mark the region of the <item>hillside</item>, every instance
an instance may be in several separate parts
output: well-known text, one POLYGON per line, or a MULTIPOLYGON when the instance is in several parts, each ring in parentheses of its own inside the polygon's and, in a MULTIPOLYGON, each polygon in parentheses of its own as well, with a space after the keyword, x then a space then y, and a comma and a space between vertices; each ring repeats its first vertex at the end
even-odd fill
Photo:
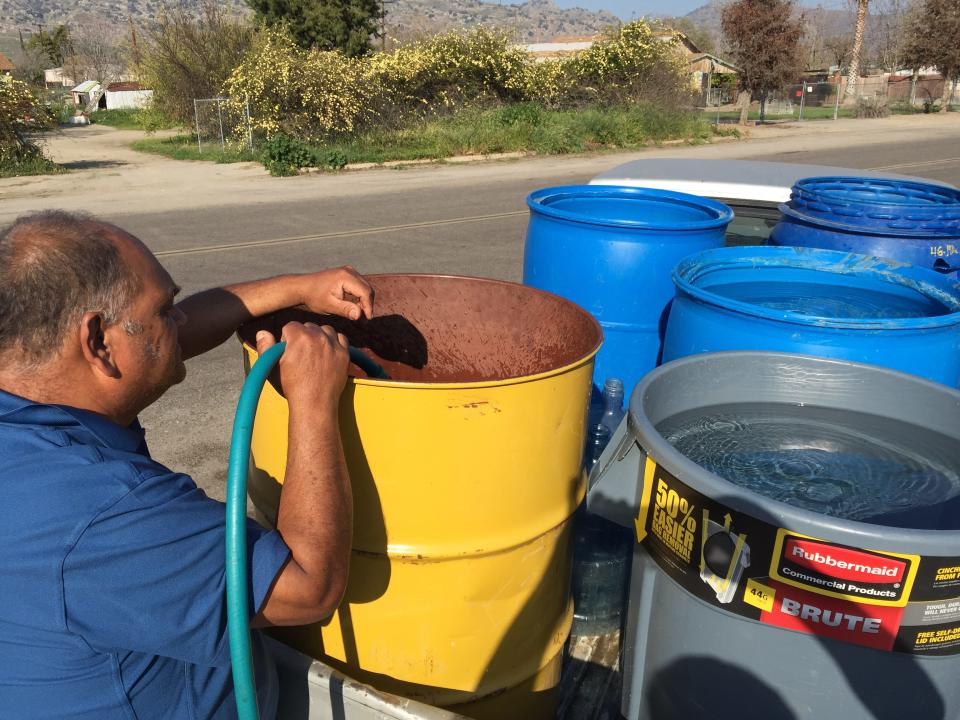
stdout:
MULTIPOLYGON (((387 0, 387 36, 404 40, 446 29, 482 24, 500 27, 513 31, 518 42, 546 41, 558 36, 593 35, 620 21, 610 12, 593 12, 578 8, 562 10, 551 0, 531 0, 516 4, 469 0, 387 0)), ((106 23, 126 30, 129 15, 137 26, 146 27, 166 7, 196 8, 201 0, 73 0, 67 4, 60 0, 0 0, 0 32, 8 38, 16 38, 18 31, 37 31, 37 25, 42 24, 48 28, 60 23, 78 26, 93 23, 106 23)), ((235 4, 236 12, 249 12, 241 1, 235 4)))

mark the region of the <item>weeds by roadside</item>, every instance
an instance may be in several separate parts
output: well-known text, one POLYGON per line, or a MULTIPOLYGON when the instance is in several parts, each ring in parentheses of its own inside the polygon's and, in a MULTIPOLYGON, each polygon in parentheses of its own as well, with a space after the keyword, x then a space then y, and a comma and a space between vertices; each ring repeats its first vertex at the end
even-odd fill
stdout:
POLYGON ((148 137, 136 141, 130 146, 137 151, 158 154, 179 160, 198 160, 228 163, 259 160, 260 156, 251 152, 245 147, 238 147, 232 144, 228 144, 222 149, 217 145, 206 145, 202 151, 198 149, 196 137, 186 134, 181 134, 166 138, 148 137))
POLYGON ((141 129, 140 118, 140 111, 135 109, 118 109, 114 110, 101 110, 91 113, 89 117, 91 124, 96 124, 103 125, 120 129, 141 129))
POLYGON ((546 109, 536 103, 519 103, 495 109, 465 111, 453 116, 426 121, 401 129, 370 131, 350 138, 319 145, 309 144, 282 134, 275 134, 255 156, 245 149, 213 147, 200 154, 194 139, 186 135, 161 140, 147 139, 133 144, 136 150, 159 153, 178 159, 201 159, 225 162, 260 160, 273 175, 289 175, 304 167, 338 169, 348 164, 446 158, 459 155, 483 155, 517 151, 541 154, 566 154, 590 151, 637 148, 672 139, 704 141, 714 135, 739 134, 736 130, 714 130, 700 115, 682 110, 668 110, 652 105, 560 111, 546 109))
POLYGON ((58 174, 66 171, 63 167, 41 155, 15 162, 0 162, 0 178, 31 176, 35 175, 58 174))
POLYGON ((179 125, 151 107, 142 109, 125 109, 101 110, 91 113, 89 117, 91 124, 98 124, 125 130, 143 130, 150 132, 162 129, 173 129, 179 125))

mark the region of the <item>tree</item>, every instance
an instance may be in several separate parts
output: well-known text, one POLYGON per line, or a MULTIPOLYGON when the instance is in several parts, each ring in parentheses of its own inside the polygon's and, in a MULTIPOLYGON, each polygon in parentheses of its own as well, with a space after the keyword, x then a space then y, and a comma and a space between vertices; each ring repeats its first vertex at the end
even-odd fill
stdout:
POLYGON ((853 40, 849 35, 840 35, 828 38, 824 42, 824 47, 832 61, 838 68, 841 73, 849 67, 849 62, 852 54, 853 40))
POLYGON ((846 92, 847 97, 856 96, 859 83, 860 70, 863 42, 869 0, 855 0, 857 3, 857 18, 855 30, 853 47, 851 53, 848 81, 846 92))
POLYGON ((77 82, 88 79, 96 80, 105 89, 112 82, 120 78, 125 70, 125 48, 120 35, 115 28, 102 22, 80 26, 75 30, 65 62, 77 82))
POLYGON ((925 0, 908 19, 907 36, 903 51, 905 59, 912 67, 933 66, 944 76, 944 87, 940 112, 947 112, 950 99, 960 78, 960 4, 955 0, 925 0))
POLYGON ((803 36, 803 21, 794 17, 793 0, 738 0, 723 8, 722 19, 723 34, 729 46, 731 59, 740 69, 738 75, 741 87, 741 125, 746 123, 752 96, 759 96, 761 104, 761 122, 764 118, 767 95, 796 80, 802 69, 802 55, 800 42, 803 36))
POLYGON ((316 48, 323 50, 339 49, 352 58, 369 53, 371 46, 371 38, 377 36, 381 15, 380 0, 247 0, 247 4, 254 10, 256 17, 268 26, 282 25, 286 27, 300 46, 305 49, 316 48))
POLYGON ((241 62, 253 40, 253 28, 244 20, 230 13, 230 8, 215 0, 203 0, 196 15, 180 8, 161 15, 157 23, 147 32, 142 49, 142 71, 147 85, 154 90, 153 103, 165 116, 187 124, 194 122, 194 98, 207 98, 220 95, 224 82, 241 62))
POLYGON ((61 24, 55 27, 53 31, 45 33, 41 30, 36 34, 31 36, 25 46, 27 50, 39 50, 47 57, 54 67, 62 67, 65 58, 69 53, 71 37, 67 26, 61 24))
POLYGON ((905 33, 905 23, 908 5, 908 0, 872 0, 871 8, 874 22, 868 43, 871 60, 876 65, 886 71, 892 72, 899 69, 903 60, 902 49, 905 33))

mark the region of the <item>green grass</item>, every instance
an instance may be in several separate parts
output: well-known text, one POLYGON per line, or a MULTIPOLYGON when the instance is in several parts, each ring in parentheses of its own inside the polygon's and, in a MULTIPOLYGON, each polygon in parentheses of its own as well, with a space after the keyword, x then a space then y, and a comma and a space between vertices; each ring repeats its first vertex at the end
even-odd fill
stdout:
POLYGON ((98 124, 113 127, 119 129, 143 129, 140 121, 141 111, 136 109, 116 109, 114 110, 98 110, 90 114, 90 118, 91 124, 98 124))
POLYGON ((89 115, 91 124, 98 124, 126 130, 144 130, 153 131, 161 129, 170 129, 178 127, 178 124, 152 109, 116 109, 114 110, 97 110, 89 115))
POLYGON ((337 168, 346 163, 374 163, 426 159, 437 160, 460 155, 482 155, 522 151, 540 154, 562 154, 619 149, 632 149, 675 139, 703 142, 714 134, 707 117, 681 110, 670 111, 648 106, 570 111, 549 111, 532 102, 481 111, 465 111, 451 117, 425 121, 397 130, 374 130, 352 137, 320 144, 289 143, 261 145, 269 150, 251 153, 244 148, 227 147, 222 153, 218 145, 205 145, 202 153, 198 151, 195 136, 184 134, 162 139, 148 138, 133 143, 134 150, 162 154, 179 160, 212 160, 220 162, 260 160, 275 174, 288 174, 300 166, 315 165, 337 168))
MULTIPOLYGON (((834 107, 813 107, 805 107, 803 113, 803 120, 832 120, 834 116, 834 107)), ((793 113, 782 114, 766 112, 765 117, 766 121, 783 120, 797 120, 799 116, 798 106, 793 113)), ((738 121, 741 113, 737 111, 725 111, 718 114, 721 121, 738 121)), ((856 110, 852 107, 841 107, 838 114, 838 118, 856 118, 856 110)), ((752 110, 747 117, 751 121, 760 121, 760 116, 759 110, 752 110)), ((707 111, 704 114, 706 118, 712 121, 716 121, 718 113, 707 111)))
POLYGON ((38 156, 17 162, 0 162, 0 178, 55 174, 65 172, 64 168, 42 156, 38 156))
POLYGON ((564 154, 613 149, 630 149, 673 139, 703 140, 711 136, 709 125, 699 115, 683 112, 672 112, 646 107, 549 111, 529 102, 492 110, 464 112, 452 117, 423 122, 408 128, 390 131, 374 130, 351 139, 323 144, 320 150, 341 154, 348 163, 383 162, 402 160, 437 159, 460 155, 480 155, 513 152, 533 152, 539 154, 564 154))
MULTIPOLYGON (((813 106, 804 108, 802 121, 813 120, 832 120, 834 116, 834 106, 813 106)), ((912 106, 906 103, 896 103, 890 105, 890 115, 909 114, 920 114, 924 112, 922 107, 912 106)), ((766 120, 770 121, 779 120, 799 120, 799 106, 797 106, 792 114, 766 113, 766 120)), ((840 106, 838 114, 838 118, 856 118, 856 108, 851 106, 844 107, 840 106)), ((740 116, 739 110, 735 111, 725 111, 718 114, 721 121, 738 121, 740 116)), ((752 110, 747 117, 751 121, 757 121, 761 118, 758 110, 752 110)), ((718 116, 716 112, 705 111, 704 116, 709 120, 715 122, 718 116)), ((960 110, 960 105, 950 105, 950 111, 960 110)), ((936 108, 932 111, 935 112, 940 108, 936 108)))
POLYGON ((214 144, 205 143, 202 148, 202 153, 198 148, 196 136, 180 134, 175 136, 166 138, 148 137, 136 141, 132 144, 132 148, 138 151, 163 155, 178 160, 197 160, 227 163, 255 160, 260 158, 245 148, 240 148, 228 144, 222 151, 218 143, 214 144))

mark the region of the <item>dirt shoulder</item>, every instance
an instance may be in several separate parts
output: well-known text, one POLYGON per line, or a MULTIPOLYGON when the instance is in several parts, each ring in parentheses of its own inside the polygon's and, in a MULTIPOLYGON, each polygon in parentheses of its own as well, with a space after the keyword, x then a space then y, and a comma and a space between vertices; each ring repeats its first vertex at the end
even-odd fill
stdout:
POLYGON ((363 171, 281 178, 270 177, 259 163, 223 164, 183 161, 132 151, 130 144, 144 133, 99 126, 67 128, 44 138, 48 154, 71 171, 61 175, 0 179, 0 223, 26 212, 54 207, 114 215, 255 204, 264 202, 362 194, 401 182, 408 187, 486 182, 532 170, 549 173, 551 167, 590 175, 635 158, 669 156, 715 158, 743 157, 749 145, 749 154, 802 152, 811 148, 823 149, 902 142, 905 137, 944 138, 946 153, 960 133, 960 114, 899 116, 875 120, 814 121, 750 128, 745 140, 695 146, 674 145, 634 152, 524 158, 465 164, 443 163, 398 169, 375 168, 363 171))

